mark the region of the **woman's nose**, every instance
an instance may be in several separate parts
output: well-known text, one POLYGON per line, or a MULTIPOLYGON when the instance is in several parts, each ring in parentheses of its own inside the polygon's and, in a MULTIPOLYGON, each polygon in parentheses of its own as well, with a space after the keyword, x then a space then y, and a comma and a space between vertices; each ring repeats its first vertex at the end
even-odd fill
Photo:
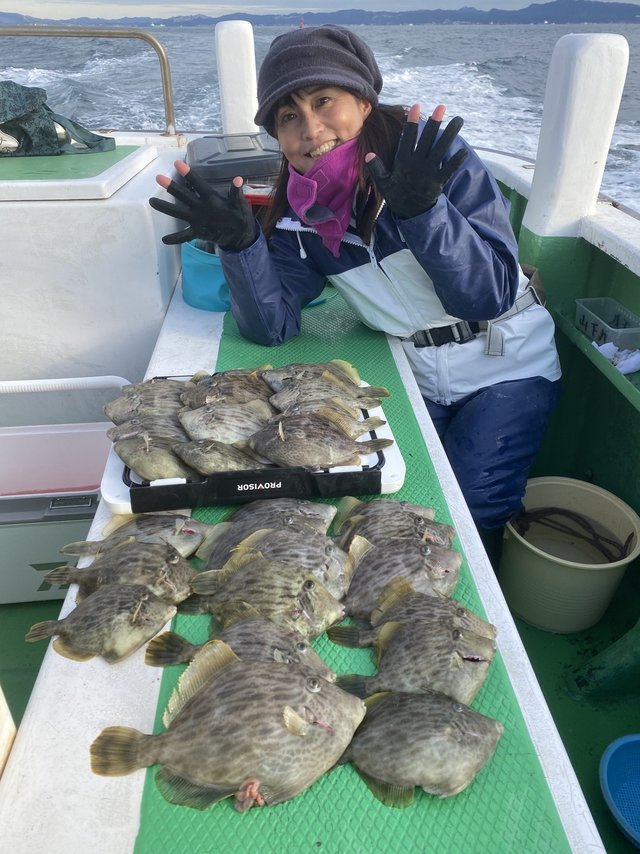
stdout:
POLYGON ((302 116, 301 129, 303 138, 308 139, 313 139, 317 134, 321 125, 318 116, 313 111, 309 110, 304 112, 302 116))

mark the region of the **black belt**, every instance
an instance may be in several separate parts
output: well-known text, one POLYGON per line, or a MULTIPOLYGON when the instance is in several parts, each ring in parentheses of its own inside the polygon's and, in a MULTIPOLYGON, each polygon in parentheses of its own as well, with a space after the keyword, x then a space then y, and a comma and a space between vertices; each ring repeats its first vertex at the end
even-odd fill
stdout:
POLYGON ((413 342, 416 347, 435 346, 440 346, 447 343, 457 343, 462 344, 474 339, 479 332, 484 330, 488 327, 486 323, 461 321, 449 326, 437 327, 427 330, 422 330, 418 331, 408 338, 402 340, 409 340, 413 342))

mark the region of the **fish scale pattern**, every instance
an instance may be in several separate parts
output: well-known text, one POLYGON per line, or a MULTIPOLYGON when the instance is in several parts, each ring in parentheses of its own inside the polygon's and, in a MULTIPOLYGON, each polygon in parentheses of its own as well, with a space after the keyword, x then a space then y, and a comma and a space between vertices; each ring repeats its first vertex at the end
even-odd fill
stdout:
MULTIPOLYGON (((229 799, 203 811, 167 804, 154 784, 155 768, 147 769, 135 854, 297 854, 320 852, 327 854, 373 854, 399 850, 406 854, 444 854, 455 851, 473 854, 552 851, 556 854, 571 851, 501 658, 498 651, 485 682, 472 705, 478 711, 502 721, 505 731, 493 756, 464 792, 442 800, 418 790, 411 808, 391 810, 376 800, 350 764, 334 769, 297 797, 280 805, 237 813, 229 799)), ((337 294, 328 289, 329 300, 304 311, 302 335, 278 348, 263 348, 241 338, 231 316, 227 314, 217 364, 202 366, 209 371, 272 364, 278 366, 293 362, 319 362, 338 357, 353 363, 368 383, 387 386, 392 394, 382 405, 408 469, 404 487, 393 497, 435 507, 437 521, 452 523, 427 450, 384 336, 363 326, 337 294)), ((339 673, 375 674, 372 650, 340 648, 323 636, 314 641, 315 650, 339 673)), ((454 596, 479 614, 485 615, 465 559, 454 596)), ((173 628, 196 643, 207 638, 208 617, 178 615, 173 628)), ((155 732, 162 731, 161 715, 181 669, 175 666, 164 671, 155 732)), ((209 523, 219 522, 233 513, 233 507, 212 507, 195 510, 195 516, 209 523)))

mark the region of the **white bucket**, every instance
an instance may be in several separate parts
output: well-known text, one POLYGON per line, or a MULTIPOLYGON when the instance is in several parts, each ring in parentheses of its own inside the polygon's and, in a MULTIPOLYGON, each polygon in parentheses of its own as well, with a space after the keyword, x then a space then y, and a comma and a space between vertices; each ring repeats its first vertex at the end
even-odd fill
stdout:
POLYGON ((560 477, 532 478, 528 483, 523 502, 527 511, 545 507, 555 507, 575 512, 588 519, 599 533, 617 539, 622 545, 633 534, 628 555, 614 562, 605 562, 600 551, 581 538, 533 523, 523 538, 509 522, 505 529, 503 549, 498 576, 506 601, 513 612, 531 625, 551 632, 568 633, 586 629, 598 622, 607 608, 629 564, 640 555, 640 518, 627 504, 608 491, 583 481, 560 477))

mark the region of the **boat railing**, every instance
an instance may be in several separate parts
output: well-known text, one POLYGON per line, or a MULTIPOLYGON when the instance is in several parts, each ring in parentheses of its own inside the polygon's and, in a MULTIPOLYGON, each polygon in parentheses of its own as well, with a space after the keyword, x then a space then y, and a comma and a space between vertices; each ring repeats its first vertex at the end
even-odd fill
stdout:
POLYGON ((143 30, 132 28, 111 28, 74 26, 64 27, 44 25, 39 26, 8 26, 0 27, 0 36, 6 36, 80 38, 132 38, 141 39, 149 44, 155 51, 159 59, 162 83, 165 118, 165 135, 171 136, 176 134, 176 126, 170 66, 166 51, 160 42, 152 35, 143 30))

